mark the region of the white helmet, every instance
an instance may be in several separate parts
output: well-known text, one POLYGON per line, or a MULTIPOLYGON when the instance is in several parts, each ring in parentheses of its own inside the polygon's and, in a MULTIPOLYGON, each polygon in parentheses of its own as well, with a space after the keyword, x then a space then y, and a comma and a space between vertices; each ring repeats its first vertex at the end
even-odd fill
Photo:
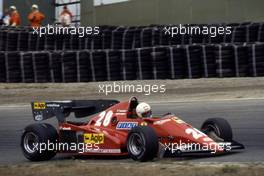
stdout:
POLYGON ((143 102, 139 104, 138 104, 136 108, 136 112, 139 117, 144 117, 142 118, 147 117, 151 117, 152 115, 152 113, 150 105, 144 102, 143 102))
POLYGON ((12 10, 16 10, 16 7, 14 6, 10 6, 11 11, 12 10))
POLYGON ((31 8, 34 9, 38 9, 38 5, 34 4, 33 4, 31 8))

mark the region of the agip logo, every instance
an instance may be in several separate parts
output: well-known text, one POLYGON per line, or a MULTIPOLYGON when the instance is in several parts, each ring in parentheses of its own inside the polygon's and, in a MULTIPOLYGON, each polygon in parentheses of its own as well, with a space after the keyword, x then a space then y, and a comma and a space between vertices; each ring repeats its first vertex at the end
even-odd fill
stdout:
POLYGON ((101 134, 86 133, 84 135, 84 143, 89 144, 100 144, 104 143, 104 134, 100 133, 101 134))
POLYGON ((46 107, 46 103, 44 102, 34 102, 34 109, 38 109, 39 110, 47 108, 46 107))

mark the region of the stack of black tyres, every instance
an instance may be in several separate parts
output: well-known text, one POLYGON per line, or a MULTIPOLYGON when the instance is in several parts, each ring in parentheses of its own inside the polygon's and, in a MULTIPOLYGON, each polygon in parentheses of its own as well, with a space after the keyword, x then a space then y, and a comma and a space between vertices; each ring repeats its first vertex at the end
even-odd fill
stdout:
POLYGON ((132 49, 137 48, 141 48, 141 34, 142 28, 140 27, 138 27, 134 29, 134 37, 133 42, 134 40, 133 44, 132 49))
POLYGON ((48 52, 37 52, 33 54, 34 69, 35 73, 35 82, 40 83, 50 82, 51 81, 50 72, 50 66, 49 61, 50 53, 48 52))
POLYGON ((162 28, 163 27, 158 26, 156 27, 154 27, 153 30, 153 36, 152 34, 153 40, 153 44, 154 46, 158 46, 161 45, 161 36, 160 38, 162 31, 163 33, 162 28))
POLYGON ((141 48, 148 47, 152 47, 154 42, 153 35, 154 33, 153 28, 144 28, 141 30, 140 37, 140 46, 141 48))
POLYGON ((123 40, 125 28, 123 27, 120 27, 116 28, 116 29, 112 31, 112 38, 111 45, 111 49, 122 49, 123 47, 123 41, 125 40, 123 40))
POLYGON ((28 35, 29 39, 28 38, 29 41, 28 46, 28 50, 31 51, 36 51, 38 49, 37 44, 38 46, 38 37, 39 39, 38 35, 32 33, 34 32, 30 31, 28 35))
POLYGON ((153 68, 153 63, 152 56, 153 48, 138 48, 137 50, 138 68, 138 79, 143 80, 147 80, 154 79, 153 68))
POLYGON ((21 31, 19 32, 18 49, 20 51, 28 51, 29 47, 28 49, 29 39, 29 32, 27 31, 21 31))
POLYGON ((62 66, 63 79, 64 77, 63 81, 67 83, 68 82, 78 82, 78 78, 77 63, 77 52, 71 51, 66 51, 68 52, 64 52, 62 57, 63 61, 62 66))
MULTIPOLYGON (((161 45, 165 46, 170 45, 170 40, 172 39, 170 35, 165 34, 165 30, 164 32, 163 28, 159 28, 160 34, 160 40, 159 38, 160 42, 159 41, 160 45, 161 45)), ((173 36, 175 37, 172 38, 177 40, 177 37, 173 36)), ((174 45, 176 44, 171 44, 174 45)))
POLYGON ((56 35, 55 36, 55 48, 53 49, 58 50, 63 50, 64 44, 64 35, 62 34, 58 34, 56 35))
POLYGON ((56 82, 58 83, 63 82, 62 65, 62 52, 58 51, 57 51, 50 53, 49 62, 50 67, 51 79, 52 82, 56 82))
POLYGON ((216 62, 217 68, 216 70, 218 77, 222 78, 223 77, 234 77, 235 75, 235 66, 234 53, 234 49, 232 45, 216 45, 215 52, 216 58, 216 62))
POLYGON ((108 81, 123 80, 123 75, 122 62, 121 53, 122 52, 113 50, 114 51, 106 51, 106 57, 108 64, 107 62, 108 72, 108 81))
POLYGON ((260 24, 259 33, 259 40, 260 42, 264 42, 264 23, 262 23, 260 24))
POLYGON ((231 42, 234 43, 243 43, 247 41, 247 27, 245 26, 238 26, 236 27, 235 27, 233 32, 232 34, 232 38, 231 42))
POLYGON ((85 49, 92 49, 93 45, 92 47, 93 43, 93 39, 92 36, 86 36, 85 39, 85 49))
POLYGON ((79 41, 80 39, 79 35, 72 35, 71 38, 71 49, 74 50, 78 50, 80 48, 79 43, 80 45, 79 41))
POLYGON ((137 58, 137 54, 136 50, 122 50, 122 56, 121 54, 122 60, 123 66, 122 64, 123 70, 122 72, 123 76, 123 80, 135 80, 139 77, 137 76, 138 70, 138 62, 136 58, 137 58))
POLYGON ((18 49, 18 44, 17 46, 18 42, 18 32, 14 30, 15 31, 11 30, 10 30, 7 35, 7 51, 17 51, 18 49))
POLYGON ((68 34, 63 34, 63 50, 72 50, 71 39, 72 35, 68 34))
POLYGON ((187 66, 186 75, 185 77, 190 78, 201 78, 203 75, 203 69, 202 52, 202 47, 199 45, 186 45, 185 48, 186 59, 186 63, 185 65, 187 66))
POLYGON ((47 35, 42 35, 41 37, 36 35, 37 34, 33 34, 37 36, 37 49, 35 50, 40 51, 46 50, 45 49, 45 47, 47 35))
POLYGON ((21 69, 21 57, 20 52, 8 52, 7 55, 7 60, 6 58, 7 64, 6 62, 7 67, 7 69, 6 67, 8 73, 7 76, 7 82, 15 83, 19 83, 23 81, 22 80, 21 74, 22 76, 21 69))
MULTIPOLYGON (((204 42, 205 35, 204 35, 201 33, 196 32, 196 33, 191 35, 190 38, 190 43, 193 44, 200 44, 204 42)), ((205 25, 199 24, 201 25, 196 25, 198 26, 200 31, 202 31, 203 28, 201 28, 205 25)))
POLYGON ((171 47, 168 48, 169 56, 169 62, 170 68, 167 69, 170 69, 171 74, 170 78, 173 79, 181 79, 185 78, 185 73, 187 69, 186 68, 186 58, 185 49, 179 45, 171 47))
POLYGON ((154 79, 168 79, 170 76, 169 63, 169 55, 167 47, 153 47, 153 50, 151 54, 152 58, 153 65, 153 69, 154 79))
POLYGON ((106 51, 91 51, 92 57, 92 69, 94 76, 94 81, 106 81, 108 77, 107 70, 106 51))
MULTIPOLYGON (((181 35, 178 31, 177 35, 176 32, 173 36, 173 38, 171 35, 167 34, 165 35, 165 27, 162 32, 160 37, 163 38, 167 37, 166 38, 168 39, 170 45, 180 45, 184 43, 184 35, 181 35)), ((161 41, 162 45, 166 45, 166 43, 162 42, 161 41)))
POLYGON ((100 34, 93 34, 92 37, 92 49, 102 49, 103 47, 103 37, 102 33, 98 33, 100 34))
POLYGON ((258 76, 264 76, 264 44, 253 44, 248 46, 249 60, 249 69, 250 75, 255 77, 258 76))
POLYGON ((49 35, 45 35, 45 47, 44 45, 45 50, 55 50, 56 48, 56 35, 48 34, 49 35))
POLYGON ((235 76, 238 77, 245 77, 250 76, 249 71, 249 62, 248 47, 245 45, 233 45, 234 49, 234 53, 235 67, 235 76))
POLYGON ((81 51, 77 53, 78 55, 78 60, 79 58, 78 64, 80 65, 78 65, 80 77, 80 82, 89 82, 93 81, 92 73, 91 62, 91 55, 89 51, 85 50, 83 51, 81 51))
POLYGON ((216 71, 217 65, 216 66, 215 51, 215 45, 213 44, 209 45, 202 45, 202 60, 203 70, 203 77, 208 78, 217 77, 216 71))
POLYGON ((134 34, 134 30, 133 27, 129 27, 131 28, 126 28, 123 35, 123 44, 122 49, 132 49, 133 45, 134 34))
MULTIPOLYGON (((235 31, 238 26, 239 28, 239 24, 235 23, 229 23, 231 24, 227 24, 225 25, 232 28, 230 28, 231 34, 222 35, 224 36, 224 41, 222 42, 227 43, 232 43, 235 38, 235 31)), ((219 36, 221 35, 216 35, 219 36)))
POLYGON ((210 29, 212 33, 211 34, 209 33, 206 37, 204 41, 204 43, 215 44, 223 43, 226 39, 226 38, 230 38, 231 41, 231 36, 227 35, 219 35, 217 34, 217 30, 212 30, 219 27, 219 25, 209 25, 207 26, 210 32, 210 29))
POLYGON ((259 40, 258 38, 259 34, 260 27, 260 23, 253 23, 247 26, 247 42, 255 42, 259 40))
POLYGON ((103 44, 103 49, 111 49, 112 41, 112 30, 108 29, 104 29, 106 30, 102 31, 102 37, 103 43, 102 46, 103 44))
POLYGON ((33 54, 31 52, 27 52, 25 53, 21 53, 22 57, 21 64, 21 69, 23 73, 22 75, 23 81, 23 82, 28 83, 34 83, 35 81, 35 68, 33 64, 34 63, 33 58, 33 54))
POLYGON ((0 82, 6 82, 6 71, 5 56, 6 56, 5 52, 0 52, 0 82))

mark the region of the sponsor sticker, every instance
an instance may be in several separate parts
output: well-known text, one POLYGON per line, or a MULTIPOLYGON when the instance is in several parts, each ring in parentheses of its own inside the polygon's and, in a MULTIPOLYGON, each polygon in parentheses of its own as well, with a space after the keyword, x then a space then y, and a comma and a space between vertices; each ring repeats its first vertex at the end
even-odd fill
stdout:
POLYGON ((184 121, 176 117, 172 117, 174 118, 170 118, 175 121, 175 122, 180 124, 185 123, 184 121))
POLYGON ((138 125, 138 122, 118 122, 117 127, 116 125, 116 129, 129 130, 134 127, 138 125))
POLYGON ((55 108, 56 107, 60 107, 60 105, 58 104, 52 103, 54 104, 46 104, 47 107, 55 108))
POLYGON ((43 115, 41 114, 37 114, 36 116, 35 114, 35 119, 36 121, 40 121, 43 120, 43 115))
POLYGON ((34 102, 34 109, 45 109, 46 107, 46 103, 44 102, 34 102))
POLYGON ((84 143, 89 144, 103 144, 104 142, 104 134, 102 133, 97 134, 91 133, 85 133, 84 136, 84 143))
POLYGON ((96 153, 121 153, 121 150, 119 149, 92 149, 85 152, 96 153))
POLYGON ((163 119, 158 121, 157 121, 152 124, 157 125, 161 125, 167 122, 170 122, 172 120, 170 119, 163 119))

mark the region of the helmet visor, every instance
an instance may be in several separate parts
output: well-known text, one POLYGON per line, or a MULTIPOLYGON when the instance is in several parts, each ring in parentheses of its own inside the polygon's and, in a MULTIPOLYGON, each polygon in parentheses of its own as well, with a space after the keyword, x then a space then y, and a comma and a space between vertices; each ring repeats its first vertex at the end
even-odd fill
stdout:
POLYGON ((144 113, 142 113, 142 117, 144 118, 147 117, 151 117, 152 115, 152 111, 151 110, 144 113))

